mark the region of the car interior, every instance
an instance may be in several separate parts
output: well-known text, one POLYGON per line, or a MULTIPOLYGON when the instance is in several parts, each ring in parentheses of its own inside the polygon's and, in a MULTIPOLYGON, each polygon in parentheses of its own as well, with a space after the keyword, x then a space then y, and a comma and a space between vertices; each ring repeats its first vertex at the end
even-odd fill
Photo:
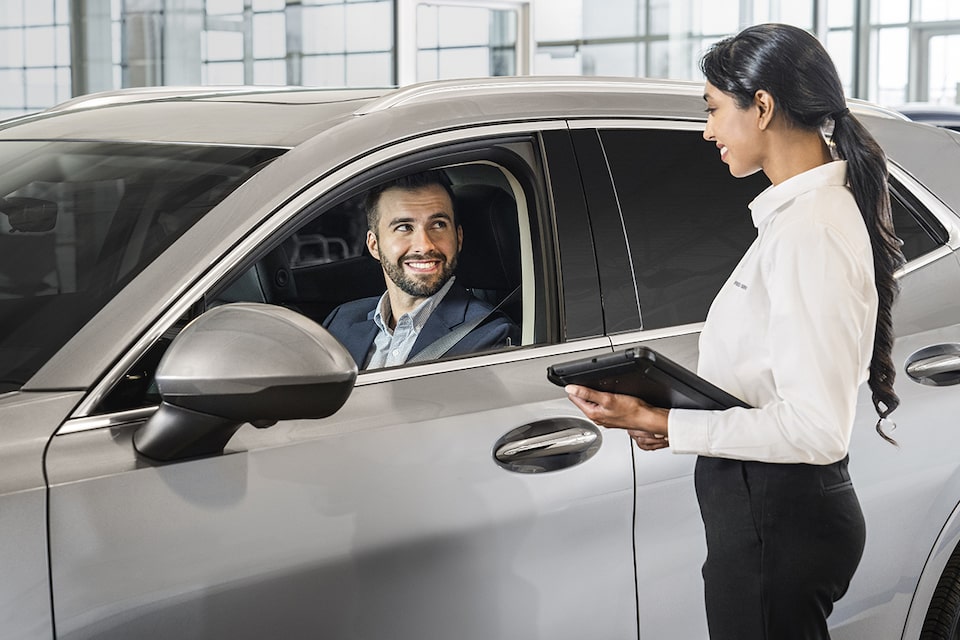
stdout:
MULTIPOLYGON (((294 309, 320 323, 340 304, 365 297, 381 295, 385 291, 384 277, 379 263, 369 255, 365 244, 366 224, 361 195, 345 200, 315 217, 274 248, 217 295, 212 304, 247 301, 277 304, 294 309)), ((456 273, 459 282, 475 296, 500 309, 522 328, 523 314, 520 227, 517 202, 501 170, 491 164, 455 166, 446 170, 453 183, 454 207, 463 230, 464 239, 456 273)))

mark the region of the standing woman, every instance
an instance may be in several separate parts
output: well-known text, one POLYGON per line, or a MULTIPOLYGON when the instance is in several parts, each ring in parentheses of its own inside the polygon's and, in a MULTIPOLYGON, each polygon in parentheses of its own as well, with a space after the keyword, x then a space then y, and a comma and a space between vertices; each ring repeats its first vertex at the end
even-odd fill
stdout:
POLYGON ((885 156, 873 138, 846 108, 842 85, 829 55, 812 34, 790 25, 756 25, 714 45, 703 57, 707 122, 704 137, 715 144, 733 176, 744 177, 761 169, 773 184, 749 205, 759 235, 712 303, 700 339, 699 375, 748 402, 754 409, 735 408, 719 412, 654 408, 633 397, 568 386, 569 398, 590 418, 602 426, 627 429, 639 447, 648 451, 672 446, 674 452, 698 454, 694 481, 706 533, 708 555, 703 570, 708 624, 712 640, 753 640, 828 639, 827 617, 846 590, 862 555, 865 532, 862 513, 846 467, 859 385, 868 380, 881 434, 883 421, 899 402, 893 388, 891 307, 898 291, 893 272, 904 261, 891 222, 885 156))

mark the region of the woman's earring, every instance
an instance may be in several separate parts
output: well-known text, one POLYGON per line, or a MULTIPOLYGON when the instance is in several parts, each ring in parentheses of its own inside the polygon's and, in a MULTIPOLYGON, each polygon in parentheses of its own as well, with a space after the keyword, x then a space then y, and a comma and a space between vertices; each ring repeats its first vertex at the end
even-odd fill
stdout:
POLYGON ((827 117, 821 125, 819 129, 821 136, 828 148, 832 159, 836 160, 840 159, 833 137, 836 121, 831 117, 827 117))

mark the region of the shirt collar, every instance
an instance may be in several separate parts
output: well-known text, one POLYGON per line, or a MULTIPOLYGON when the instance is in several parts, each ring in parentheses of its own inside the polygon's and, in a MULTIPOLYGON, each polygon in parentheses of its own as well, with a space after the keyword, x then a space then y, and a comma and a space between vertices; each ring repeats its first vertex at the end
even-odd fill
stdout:
MULTIPOLYGON (((434 295, 427 298, 411 311, 397 319, 397 326, 403 317, 409 317, 415 332, 418 333, 426 323, 433 311, 440 303, 453 284, 456 276, 452 276, 434 295)), ((373 318, 374 322, 381 332, 391 333, 384 319, 392 313, 388 293, 385 291, 376 307, 373 318)))
POLYGON ((843 160, 838 160, 821 165, 792 177, 777 185, 772 185, 762 192, 749 204, 754 224, 758 228, 774 213, 799 196, 805 193, 824 186, 846 186, 847 161, 843 160))

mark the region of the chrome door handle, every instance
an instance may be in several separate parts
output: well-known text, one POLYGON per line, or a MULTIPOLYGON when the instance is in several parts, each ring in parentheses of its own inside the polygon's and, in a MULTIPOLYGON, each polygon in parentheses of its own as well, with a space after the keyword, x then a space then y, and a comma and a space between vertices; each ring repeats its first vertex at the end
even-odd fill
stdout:
POLYGON ((494 447, 494 458, 497 464, 506 469, 522 473, 535 473, 555 470, 580 464, 594 455, 602 443, 602 437, 598 428, 591 422, 583 418, 562 417, 542 420, 514 429, 498 440, 494 447))
POLYGON ((960 383, 960 344, 947 343, 924 348, 912 354, 908 357, 905 367, 906 374, 913 380, 922 384, 937 386, 947 386, 960 383))
POLYGON ((561 431, 505 443, 496 451, 496 458, 503 462, 511 462, 534 457, 560 455, 583 450, 588 448, 599 438, 599 434, 584 427, 572 427, 561 431))

